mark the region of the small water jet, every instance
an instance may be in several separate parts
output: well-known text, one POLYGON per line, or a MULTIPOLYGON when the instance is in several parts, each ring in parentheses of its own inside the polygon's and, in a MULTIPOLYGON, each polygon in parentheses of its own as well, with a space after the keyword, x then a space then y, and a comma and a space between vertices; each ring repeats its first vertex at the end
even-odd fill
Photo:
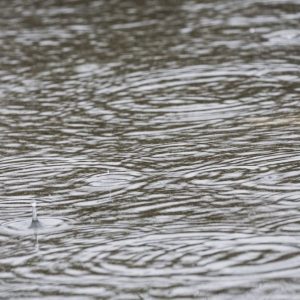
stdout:
POLYGON ((33 229, 36 230, 43 228, 43 226, 41 222, 39 220, 37 216, 37 213, 36 202, 34 202, 36 201, 32 202, 32 219, 31 223, 29 227, 29 229, 33 229))

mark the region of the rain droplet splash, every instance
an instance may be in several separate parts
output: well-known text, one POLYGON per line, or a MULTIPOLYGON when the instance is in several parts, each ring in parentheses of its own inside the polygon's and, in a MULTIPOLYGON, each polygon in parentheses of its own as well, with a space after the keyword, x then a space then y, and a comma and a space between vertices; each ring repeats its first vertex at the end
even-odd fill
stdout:
POLYGON ((29 229, 33 229, 35 230, 42 229, 43 227, 41 223, 38 219, 37 215, 36 202, 34 202, 36 201, 32 202, 32 219, 31 223, 29 227, 29 229))
POLYGON ((32 204, 32 218, 23 219, 2 223, 0 229, 1 232, 10 235, 28 235, 34 233, 39 233, 39 234, 56 232, 58 231, 62 231, 69 227, 68 220, 65 218, 50 217, 44 218, 45 217, 38 218, 36 202, 34 201, 32 204))

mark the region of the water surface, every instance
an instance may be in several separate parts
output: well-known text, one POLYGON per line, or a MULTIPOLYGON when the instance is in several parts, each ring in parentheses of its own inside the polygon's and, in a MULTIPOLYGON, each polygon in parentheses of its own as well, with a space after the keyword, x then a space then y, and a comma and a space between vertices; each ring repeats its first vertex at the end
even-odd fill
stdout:
POLYGON ((247 1, 118 1, 5 1, 0 2, 0 219, 3 224, 0 233, 0 292, 3 299, 257 299, 298 299, 300 292, 300 257, 299 252, 300 230, 299 197, 300 193, 300 114, 299 89, 300 4, 298 0, 247 1), (58 230, 14 235, 4 230, 6 225, 30 222, 32 201, 37 201, 39 217, 49 220, 63 220, 65 225, 58 230))

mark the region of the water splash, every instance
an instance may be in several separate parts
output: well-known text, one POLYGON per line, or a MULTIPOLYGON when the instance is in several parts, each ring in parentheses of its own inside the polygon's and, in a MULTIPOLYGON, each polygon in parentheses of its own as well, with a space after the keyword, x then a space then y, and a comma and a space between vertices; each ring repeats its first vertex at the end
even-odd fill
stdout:
POLYGON ((37 216, 37 214, 36 201, 33 201, 32 204, 32 219, 31 223, 29 227, 29 229, 32 229, 37 230, 43 228, 43 226, 41 222, 39 220, 37 216))
POLYGON ((27 219, 20 219, 13 221, 2 223, 0 227, 0 232, 5 234, 12 235, 22 235, 41 234, 50 233, 59 231, 64 230, 69 227, 68 222, 70 221, 65 218, 50 217, 46 217, 38 218, 37 214, 36 201, 31 203, 32 207, 32 219, 25 218, 27 219))

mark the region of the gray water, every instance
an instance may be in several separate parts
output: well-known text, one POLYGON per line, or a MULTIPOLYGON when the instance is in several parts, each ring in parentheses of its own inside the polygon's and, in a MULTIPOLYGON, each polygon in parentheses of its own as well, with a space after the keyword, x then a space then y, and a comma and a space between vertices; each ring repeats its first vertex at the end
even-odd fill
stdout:
POLYGON ((41 1, 1 0, 0 5, 0 142, 0 299, 7 299, 226 299, 300 299, 300 78, 300 2, 296 0, 143 1, 139 0, 89 1, 41 1), (47 230, 30 230, 32 200, 37 202, 38 216, 47 230))

